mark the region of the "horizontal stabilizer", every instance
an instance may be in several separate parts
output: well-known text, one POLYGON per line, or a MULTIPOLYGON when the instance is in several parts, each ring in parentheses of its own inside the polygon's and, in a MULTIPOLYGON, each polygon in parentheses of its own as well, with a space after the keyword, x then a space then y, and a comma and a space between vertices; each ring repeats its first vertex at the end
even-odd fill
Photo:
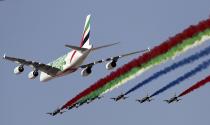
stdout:
POLYGON ((121 42, 117 42, 115 43, 109 44, 97 47, 90 49, 93 51, 103 48, 112 46, 120 43, 121 42))
POLYGON ((66 43, 65 47, 71 48, 71 49, 83 52, 84 51, 89 50, 85 48, 76 47, 78 46, 68 45, 66 43))

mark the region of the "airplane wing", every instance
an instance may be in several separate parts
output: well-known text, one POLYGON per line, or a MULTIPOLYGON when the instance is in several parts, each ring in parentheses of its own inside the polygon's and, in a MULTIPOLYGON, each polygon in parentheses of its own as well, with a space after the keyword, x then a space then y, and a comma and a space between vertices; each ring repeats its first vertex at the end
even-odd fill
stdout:
POLYGON ((47 74, 52 76, 56 75, 56 73, 60 71, 60 69, 50 66, 46 64, 41 63, 33 61, 29 61, 24 59, 12 57, 6 56, 4 53, 3 59, 5 59, 16 63, 20 65, 24 65, 29 66, 34 69, 39 70, 46 73, 47 74))
POLYGON ((92 67, 93 65, 105 62, 114 61, 119 61, 117 60, 123 57, 129 56, 134 54, 141 53, 147 51, 149 51, 149 47, 148 49, 139 51, 137 51, 125 54, 119 56, 111 57, 106 59, 102 59, 97 61, 91 62, 93 63, 86 64, 79 66, 81 68, 92 67))
POLYGON ((65 47, 71 48, 71 49, 83 52, 84 51, 88 50, 88 49, 75 46, 66 44, 65 47))

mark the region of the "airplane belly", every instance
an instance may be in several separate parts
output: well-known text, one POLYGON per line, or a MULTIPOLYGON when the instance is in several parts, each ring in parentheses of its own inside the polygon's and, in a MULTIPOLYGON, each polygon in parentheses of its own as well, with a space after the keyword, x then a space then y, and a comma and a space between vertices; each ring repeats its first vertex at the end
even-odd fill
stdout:
POLYGON ((62 72, 60 72, 55 76, 51 76, 43 72, 40 73, 40 81, 42 82, 46 82, 55 78, 59 77, 72 73, 76 71, 76 69, 68 69, 70 70, 66 70, 62 72))
POLYGON ((72 56, 73 52, 70 53, 66 56, 65 61, 66 62, 65 65, 62 66, 62 71, 57 74, 55 75, 57 76, 51 76, 43 72, 40 73, 40 81, 42 82, 46 82, 56 77, 60 77, 71 73, 75 72, 78 68, 84 61, 90 52, 91 51, 87 51, 83 53, 77 52, 75 54, 73 58, 72 56))

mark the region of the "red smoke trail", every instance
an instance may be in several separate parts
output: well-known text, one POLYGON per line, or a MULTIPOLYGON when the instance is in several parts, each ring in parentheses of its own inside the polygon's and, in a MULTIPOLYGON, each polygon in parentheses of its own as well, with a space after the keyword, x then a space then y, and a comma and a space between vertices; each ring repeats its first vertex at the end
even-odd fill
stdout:
POLYGON ((151 51, 147 52, 140 56, 136 59, 133 60, 119 68, 115 71, 111 72, 110 75, 107 76, 99 80, 88 88, 83 91, 77 95, 60 108, 62 109, 67 108, 67 107, 72 105, 78 101, 78 100, 94 91, 103 86, 107 83, 125 73, 129 71, 133 68, 139 66, 143 65, 142 64, 147 62, 153 58, 163 54, 176 45, 180 43, 184 40, 191 37, 196 34, 200 32, 206 30, 204 29, 210 28, 210 17, 209 19, 201 21, 196 25, 192 25, 186 29, 182 32, 178 34, 173 37, 171 37, 166 41, 159 45, 154 47, 151 51))
POLYGON ((199 88, 204 85, 210 82, 210 75, 208 76, 204 79, 198 82, 192 86, 181 93, 178 97, 184 96, 184 95, 188 94, 194 90, 199 88))

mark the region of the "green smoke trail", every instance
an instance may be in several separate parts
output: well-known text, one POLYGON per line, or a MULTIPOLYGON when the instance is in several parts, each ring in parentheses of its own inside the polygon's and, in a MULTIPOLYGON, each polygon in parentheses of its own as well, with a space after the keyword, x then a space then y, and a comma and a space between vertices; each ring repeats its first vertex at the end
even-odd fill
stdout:
POLYGON ((136 77, 145 71, 168 60, 175 57, 180 54, 188 50, 189 49, 199 45, 200 44, 204 42, 208 39, 210 38, 210 29, 206 29, 205 31, 201 32, 194 36, 185 40, 184 40, 179 44, 175 46, 169 50, 165 53, 156 57, 145 63, 137 67, 133 68, 129 71, 120 76, 121 77, 116 78, 103 86, 100 88, 92 92, 86 96, 85 96, 78 101, 78 103, 83 102, 87 100, 101 95, 106 93, 119 86, 136 77))

